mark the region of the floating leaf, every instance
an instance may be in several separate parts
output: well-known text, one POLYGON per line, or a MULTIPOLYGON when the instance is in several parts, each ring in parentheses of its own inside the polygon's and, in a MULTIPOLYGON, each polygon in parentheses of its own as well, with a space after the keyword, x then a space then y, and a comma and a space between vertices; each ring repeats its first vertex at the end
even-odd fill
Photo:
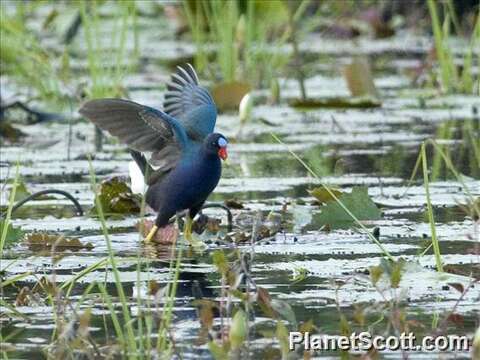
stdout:
POLYGON ((220 231, 221 219, 208 216, 204 214, 200 214, 194 221, 192 225, 192 231, 193 231, 198 234, 202 234, 205 230, 212 234, 216 234, 220 231))
POLYGON ((331 194, 332 192, 334 196, 338 198, 343 194, 343 192, 337 189, 333 188, 329 188, 330 192, 324 187, 317 187, 309 191, 310 195, 311 195, 316 198, 317 201, 321 204, 336 200, 335 199, 331 194))
MULTIPOLYGON (((153 242, 158 244, 167 245, 175 243, 177 239, 179 234, 178 230, 174 224, 167 224, 166 226, 158 229, 152 239, 153 242)), ((146 238, 155 224, 155 221, 145 219, 141 222, 136 223, 135 227, 139 230, 143 238, 146 238)))
MULTIPOLYGON (((359 220, 377 220, 382 216, 380 211, 368 195, 367 187, 354 187, 351 193, 345 193, 340 196, 339 199, 348 210, 359 220)), ((351 216, 336 202, 330 202, 322 207, 322 211, 318 218, 319 223, 322 225, 328 225, 331 229, 338 228, 349 228, 354 222, 351 216)))
POLYGON ((448 321, 458 326, 462 326, 464 323, 464 316, 463 316, 460 314, 453 313, 449 315, 447 319, 448 321))
POLYGON ((459 283, 448 283, 448 285, 452 287, 458 291, 458 292, 462 293, 464 292, 464 288, 463 284, 459 283))
POLYGON ((247 333, 247 329, 248 327, 246 314, 243 309, 239 308, 233 317, 230 329, 229 336, 230 344, 232 349, 238 349, 243 343, 246 337, 247 333))
POLYGON ((294 273, 291 279, 290 280, 292 284, 297 284, 304 281, 307 277, 308 275, 308 271, 306 268, 300 267, 294 269, 294 273))
POLYGON ((243 82, 239 82, 235 81, 235 82, 222 83, 214 87, 211 92, 214 100, 217 107, 220 111, 233 110, 238 109, 241 101, 247 93, 251 92, 251 88, 249 84, 243 82))
POLYGON ((332 97, 328 98, 320 98, 312 99, 312 98, 304 100, 300 99, 294 99, 288 104, 293 107, 301 110, 305 110, 321 108, 373 108, 380 107, 381 103, 378 99, 370 97, 353 98, 332 97))
MULTIPOLYGON (((132 193, 132 191, 128 185, 118 177, 113 177, 113 178, 103 181, 100 186, 98 195, 103 211, 105 215, 120 214, 137 214, 140 212, 141 200, 140 196, 132 193)), ((93 211, 96 212, 96 207, 94 207, 93 211)))
POLYGON ((13 143, 17 142, 21 138, 26 137, 26 134, 17 128, 13 126, 9 123, 5 121, 0 121, 0 138, 7 140, 13 143))
POLYGON ((242 202, 235 198, 231 199, 228 199, 224 201, 225 206, 226 206, 231 209, 244 209, 244 206, 242 202))
POLYGON ((83 244, 78 238, 67 238, 62 235, 53 234, 49 234, 44 232, 35 232, 27 235, 25 239, 26 245, 33 251, 39 251, 43 250, 47 251, 51 251, 52 247, 57 251, 64 251, 68 250, 77 251, 83 249, 89 250, 93 248, 93 245, 90 243, 83 244))
MULTIPOLYGON (((6 231, 7 231, 5 240, 4 247, 7 248, 14 245, 15 244, 21 239, 22 239, 24 235, 24 231, 19 227, 15 227, 10 223, 9 223, 6 231)), ((6 222, 4 219, 0 219, 0 234, 3 234, 4 228, 6 222)))
POLYGON ((374 83, 370 65, 367 58, 355 58, 350 64, 344 67, 343 72, 344 77, 346 81, 351 94, 354 97, 370 96, 376 99, 377 95, 377 91, 374 83))

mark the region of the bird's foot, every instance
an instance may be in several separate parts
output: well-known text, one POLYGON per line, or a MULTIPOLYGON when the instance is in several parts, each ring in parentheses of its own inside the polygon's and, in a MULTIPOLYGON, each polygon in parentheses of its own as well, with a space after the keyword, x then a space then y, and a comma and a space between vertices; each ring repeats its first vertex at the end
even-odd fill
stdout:
POLYGON ((187 215, 184 227, 184 236, 190 246, 197 249, 203 247, 203 242, 198 239, 193 235, 192 230, 193 219, 192 219, 188 216, 187 215))
POLYGON ((188 243, 193 246, 193 240, 194 242, 192 231, 193 218, 192 220, 187 214, 186 219, 184 226, 184 236, 188 243))
POLYGON ((155 225, 154 225, 146 237, 144 241, 147 243, 151 242, 156 233, 158 229, 159 228, 155 225))

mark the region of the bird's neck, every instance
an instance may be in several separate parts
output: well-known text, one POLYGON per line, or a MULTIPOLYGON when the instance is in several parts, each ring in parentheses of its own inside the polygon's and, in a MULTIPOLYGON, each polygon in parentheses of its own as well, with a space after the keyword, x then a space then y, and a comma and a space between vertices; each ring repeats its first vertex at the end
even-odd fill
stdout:
POLYGON ((218 154, 210 152, 206 150, 202 147, 199 151, 200 159, 201 157, 202 161, 209 162, 215 162, 219 161, 219 159, 218 154))

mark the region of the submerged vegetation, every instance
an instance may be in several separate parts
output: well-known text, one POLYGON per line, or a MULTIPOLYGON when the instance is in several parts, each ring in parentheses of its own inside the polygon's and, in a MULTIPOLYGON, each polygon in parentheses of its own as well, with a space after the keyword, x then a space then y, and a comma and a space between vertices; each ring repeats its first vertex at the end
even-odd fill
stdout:
MULTIPOLYGON (((479 64, 480 32, 479 7, 448 0, 404 3, 393 1, 196 1, 162 2, 97 0, 69 2, 4 1, 1 5, 0 29, 1 89, 0 134, 1 138, 0 277, 0 345, 3 358, 216 358, 286 359, 320 357, 357 358, 358 352, 342 350, 313 352, 299 346, 289 350, 289 332, 350 336, 363 331, 384 336, 413 332, 418 336, 460 335, 469 338, 469 348, 457 352, 463 357, 480 354, 480 266, 480 177, 479 64), (193 222, 194 241, 188 242, 182 232, 185 220, 176 216, 163 242, 144 243, 141 236, 152 223, 153 214, 145 207, 145 194, 136 194, 127 177, 129 156, 126 148, 75 114, 84 99, 120 96, 161 109, 165 81, 175 64, 193 63, 201 76, 199 83, 208 85, 220 110, 216 127, 230 139, 232 158, 224 168, 222 180, 210 200, 222 206, 205 209, 193 222)), ((361 351, 362 358, 381 358, 383 352, 373 348, 361 351)), ((405 349, 389 353, 394 357, 409 358, 412 352, 405 349)), ((456 351, 423 352, 429 356, 456 355, 456 351)))

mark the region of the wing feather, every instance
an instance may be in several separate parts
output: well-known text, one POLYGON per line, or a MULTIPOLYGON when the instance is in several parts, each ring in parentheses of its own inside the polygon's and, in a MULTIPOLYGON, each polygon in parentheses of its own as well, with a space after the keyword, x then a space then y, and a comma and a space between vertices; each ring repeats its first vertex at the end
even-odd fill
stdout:
POLYGON ((199 86, 198 77, 194 69, 189 63, 182 67, 177 67, 177 72, 171 75, 171 80, 167 85, 167 91, 165 95, 164 106, 164 111, 179 121, 184 127, 189 137, 196 141, 202 141, 208 134, 212 132, 215 126, 217 113, 215 104, 208 91, 204 88, 199 86))

